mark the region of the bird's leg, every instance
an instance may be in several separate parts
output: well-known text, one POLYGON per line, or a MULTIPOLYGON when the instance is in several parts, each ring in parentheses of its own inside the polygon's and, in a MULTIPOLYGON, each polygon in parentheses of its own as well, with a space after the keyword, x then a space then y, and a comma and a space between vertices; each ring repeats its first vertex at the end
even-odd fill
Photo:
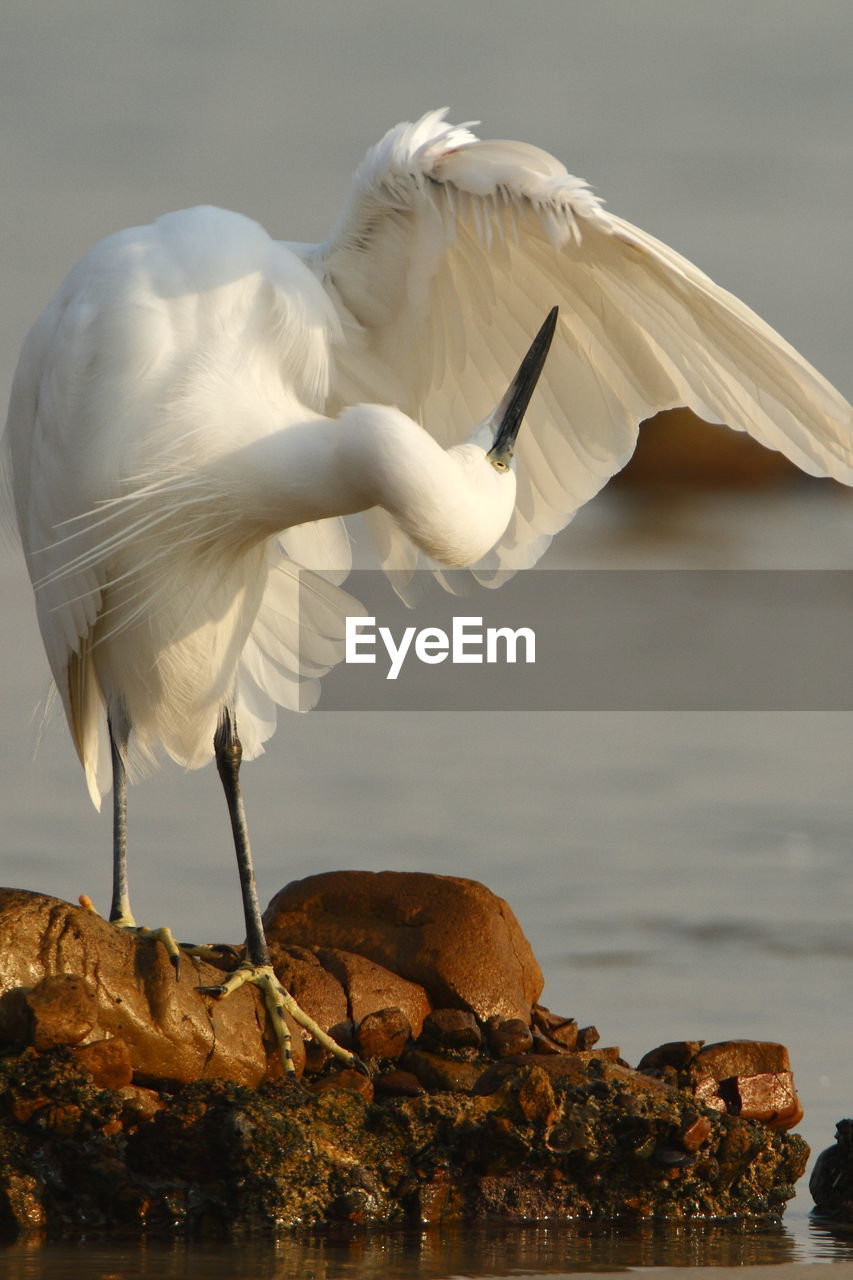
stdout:
MULTIPOLYGON (((116 927, 128 930, 140 937, 154 939, 163 943, 177 976, 180 976, 180 951, 171 931, 168 927, 149 929, 137 925, 130 907, 127 867, 127 780, 126 757, 129 728, 126 717, 122 714, 108 717, 113 783, 113 890, 109 919, 116 927)), ((88 909, 94 910, 90 899, 83 895, 80 904, 88 909)))
POLYGON ((198 988, 205 994, 226 996, 248 981, 261 988, 278 1044, 285 1073, 294 1073, 291 1049, 291 1037, 285 1016, 286 1012, 327 1050, 347 1064, 355 1062, 354 1055, 339 1045, 302 1010, 290 993, 285 990, 275 974, 264 932, 257 892, 245 813, 239 779, 242 749, 231 713, 225 708, 214 738, 215 759, 225 794, 232 828, 246 924, 247 958, 220 986, 198 988))
POLYGON ((125 721, 122 716, 121 729, 118 733, 110 716, 108 725, 111 755, 113 787, 113 892, 109 920, 118 926, 131 927, 136 925, 130 908, 127 867, 127 773, 125 757, 128 734, 125 721))

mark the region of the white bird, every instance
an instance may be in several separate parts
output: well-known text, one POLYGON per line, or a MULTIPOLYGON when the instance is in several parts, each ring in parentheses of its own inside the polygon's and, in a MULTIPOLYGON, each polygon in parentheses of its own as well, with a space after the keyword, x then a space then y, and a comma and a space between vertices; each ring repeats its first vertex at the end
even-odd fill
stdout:
MULTIPOLYGON (((351 562, 343 516, 366 510, 382 565, 402 593, 417 566, 470 566, 481 581, 534 564, 550 540, 631 456, 640 422, 662 409, 687 405, 702 417, 745 431, 808 471, 853 484, 852 410, 834 388, 755 314, 674 251, 615 216, 552 155, 522 142, 481 140, 437 111, 395 127, 366 154, 330 240, 316 246, 282 242, 242 215, 206 207, 175 213, 104 239, 75 267, 26 339, 15 378, 7 430, 14 497, 43 639, 93 801, 114 789, 114 886, 111 920, 132 927, 126 872, 126 765, 150 763, 159 749, 191 769, 216 756, 234 829, 246 919, 248 958, 225 987, 250 979, 263 987, 290 1066, 283 1006, 320 1036, 275 979, 264 939, 238 782, 240 755, 257 755, 275 727, 275 706, 301 706, 336 657, 333 620, 346 605, 337 587, 351 562), (532 332, 555 303, 561 311, 553 348, 508 468, 523 403, 488 411, 532 332)), ((548 346, 546 331, 511 389, 527 400, 548 346)))

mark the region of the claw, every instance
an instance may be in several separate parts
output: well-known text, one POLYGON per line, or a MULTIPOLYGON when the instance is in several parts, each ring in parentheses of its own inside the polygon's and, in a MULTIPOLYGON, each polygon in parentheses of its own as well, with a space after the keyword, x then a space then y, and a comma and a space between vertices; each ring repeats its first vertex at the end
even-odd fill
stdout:
POLYGON ((285 1014, 289 1014, 298 1024, 307 1030, 314 1040, 348 1066, 352 1066, 358 1062, 354 1054, 342 1047, 307 1014, 303 1011, 294 998, 280 983, 271 965, 255 965, 245 960, 227 978, 224 984, 218 987, 196 988, 204 994, 225 997, 248 981, 261 989, 277 1042, 286 1076, 295 1073, 291 1050, 291 1037, 285 1014))
MULTIPOLYGON (((151 929, 137 925, 127 906, 123 914, 111 916, 109 922, 115 927, 145 939, 151 939, 161 942, 165 948, 176 975, 176 980, 180 979, 181 961, 180 950, 170 929, 166 927, 151 929)), ((101 916, 88 894, 80 894, 78 900, 81 907, 88 912, 101 916)))
POLYGON ((217 960, 227 957, 234 960, 235 964, 239 964, 242 959, 242 952, 236 947, 229 944, 198 944, 186 942, 180 942, 180 950, 203 960, 217 960))

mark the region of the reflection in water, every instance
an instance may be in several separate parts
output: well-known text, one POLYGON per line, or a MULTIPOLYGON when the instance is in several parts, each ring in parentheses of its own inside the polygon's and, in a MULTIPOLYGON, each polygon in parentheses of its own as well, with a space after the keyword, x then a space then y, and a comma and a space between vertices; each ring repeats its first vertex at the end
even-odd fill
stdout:
POLYGON ((665 1224, 652 1222, 639 1224, 567 1224, 510 1228, 501 1226, 316 1235, 304 1238, 207 1245, 144 1241, 121 1244, 95 1243, 11 1246, 0 1257, 0 1274, 13 1280, 128 1280, 132 1277, 155 1277, 164 1280, 443 1280, 451 1277, 558 1276, 587 1271, 618 1271, 638 1267, 742 1266, 748 1264, 781 1264, 811 1260, 853 1260, 853 1237, 810 1223, 807 1240, 797 1239, 787 1228, 742 1222, 665 1224))

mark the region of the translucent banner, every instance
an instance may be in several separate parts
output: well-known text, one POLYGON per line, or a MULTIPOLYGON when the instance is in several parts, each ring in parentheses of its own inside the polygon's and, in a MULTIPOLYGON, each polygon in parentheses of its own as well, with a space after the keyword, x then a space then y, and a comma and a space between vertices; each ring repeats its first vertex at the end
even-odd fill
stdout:
POLYGON ((535 570, 517 574, 494 591, 474 583, 468 574, 449 575, 448 580, 465 594, 448 594, 427 571, 415 574, 405 590, 417 607, 406 607, 381 571, 354 571, 317 617, 315 578, 305 573, 300 586, 300 652, 305 673, 319 672, 318 652, 332 669, 321 679, 320 710, 849 710, 853 705, 853 571, 535 570))

